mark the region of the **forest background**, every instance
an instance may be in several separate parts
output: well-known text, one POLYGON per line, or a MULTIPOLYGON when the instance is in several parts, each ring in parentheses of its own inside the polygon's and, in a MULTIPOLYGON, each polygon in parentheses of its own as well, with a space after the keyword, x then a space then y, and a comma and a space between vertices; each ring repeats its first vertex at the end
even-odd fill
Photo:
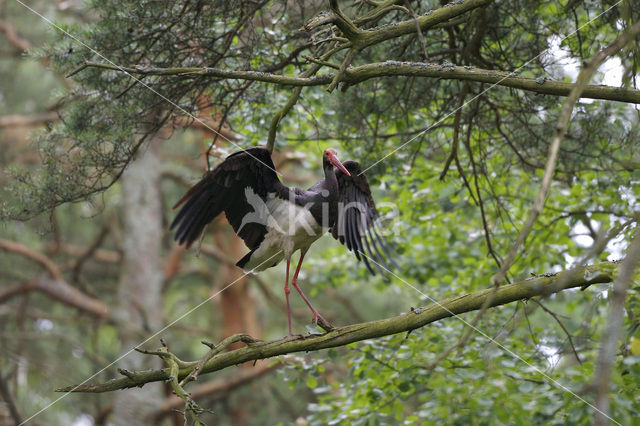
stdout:
MULTIPOLYGON (((640 10, 630 1, 322 1, 300 2, 238 1, 31 1, 0 0, 0 424, 179 424, 203 421, 212 424, 580 424, 629 424, 640 415, 640 300, 638 283, 640 192, 639 116, 640 10), (328 235, 313 246, 306 259, 300 283, 337 331, 285 344, 277 343, 287 332, 282 288, 284 266, 248 276, 233 265, 247 250, 222 217, 207 228, 199 253, 176 246, 167 228, 174 214, 170 207, 205 171, 230 153, 257 144, 273 146, 275 163, 285 184, 305 187, 321 178, 321 153, 328 146, 365 166, 397 263, 388 280, 375 276, 328 235), (208 360, 197 381, 180 386, 168 373, 176 358, 135 352, 135 347, 161 348, 160 337, 177 359, 208 360), (209 360, 203 340, 216 343, 240 332, 267 343, 235 342, 209 360), (113 387, 145 386, 91 394, 100 383, 117 383, 113 387), (153 382, 134 373, 144 369, 158 370, 153 382), (77 393, 55 392, 70 385, 77 393)), ((302 301, 293 298, 296 332, 318 334, 302 301)))

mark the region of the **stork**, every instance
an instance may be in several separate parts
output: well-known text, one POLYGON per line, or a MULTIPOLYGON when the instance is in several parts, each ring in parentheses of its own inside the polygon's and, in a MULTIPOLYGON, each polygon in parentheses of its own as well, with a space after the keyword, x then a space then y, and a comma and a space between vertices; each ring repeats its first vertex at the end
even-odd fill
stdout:
POLYGON ((210 171, 177 202, 174 209, 182 205, 169 229, 176 229, 175 240, 188 248, 196 241, 208 223, 223 212, 237 235, 242 238, 250 251, 235 264, 248 272, 258 272, 277 265, 285 258, 286 262, 285 292, 289 330, 292 336, 289 279, 291 255, 300 249, 300 258, 291 282, 313 314, 313 324, 321 324, 326 330, 332 327, 312 305, 299 286, 298 277, 304 257, 312 243, 329 230, 335 239, 346 246, 375 275, 374 267, 385 279, 385 255, 392 261, 386 243, 378 231, 376 221, 379 216, 366 178, 357 162, 351 161, 340 162, 335 149, 329 148, 323 152, 324 178, 307 190, 287 187, 279 179, 269 151, 263 147, 253 147, 232 154, 210 171))

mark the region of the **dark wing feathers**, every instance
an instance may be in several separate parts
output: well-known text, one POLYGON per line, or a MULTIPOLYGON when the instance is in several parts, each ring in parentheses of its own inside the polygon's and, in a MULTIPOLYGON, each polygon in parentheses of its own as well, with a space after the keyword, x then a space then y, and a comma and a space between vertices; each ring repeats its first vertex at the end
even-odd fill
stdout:
POLYGON ((188 247, 197 238, 204 227, 215 216, 221 212, 219 208, 217 212, 212 208, 216 200, 214 188, 204 183, 207 176, 193 188, 189 198, 181 200, 182 202, 186 201, 171 225, 172 229, 179 224, 175 237, 175 240, 181 244, 186 243, 188 247))
POLYGON ((245 193, 247 187, 265 203, 269 193, 284 198, 289 190, 279 180, 269 151, 261 147, 253 147, 230 155, 220 164, 212 170, 205 173, 202 179, 187 192, 176 204, 174 208, 184 204, 172 223, 170 229, 176 228, 175 240, 189 247, 199 236, 207 224, 224 211, 227 218, 235 231, 250 249, 255 249, 264 238, 267 229, 262 223, 248 222, 243 225, 242 221, 246 214, 254 212, 254 207, 248 203, 245 193))
POLYGON ((386 278, 389 270, 387 259, 397 267, 391 255, 386 242, 377 229, 379 216, 366 177, 362 173, 360 165, 353 161, 346 161, 342 163, 352 176, 348 176, 339 170, 335 170, 339 188, 338 200, 339 204, 337 219, 331 230, 332 235, 356 255, 357 259, 363 261, 371 274, 376 275, 371 263, 380 274, 386 278))

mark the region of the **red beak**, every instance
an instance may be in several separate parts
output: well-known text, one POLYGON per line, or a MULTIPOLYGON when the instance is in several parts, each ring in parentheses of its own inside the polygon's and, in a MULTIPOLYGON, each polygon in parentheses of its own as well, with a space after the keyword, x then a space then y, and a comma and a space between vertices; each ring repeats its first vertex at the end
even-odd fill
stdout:
POLYGON ((329 159, 332 165, 340 170, 345 174, 348 176, 351 176, 350 172, 349 172, 339 160, 336 156, 335 156, 331 152, 327 153, 329 159))

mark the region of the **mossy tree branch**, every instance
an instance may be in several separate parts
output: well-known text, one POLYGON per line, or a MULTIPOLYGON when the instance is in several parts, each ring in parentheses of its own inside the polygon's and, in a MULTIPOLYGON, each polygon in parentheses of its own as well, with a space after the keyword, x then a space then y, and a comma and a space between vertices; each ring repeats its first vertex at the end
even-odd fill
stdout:
POLYGON ((494 0, 468 0, 460 2, 453 2, 435 10, 428 14, 379 28, 358 33, 357 38, 351 40, 355 47, 362 49, 391 39, 410 34, 416 33, 418 27, 422 32, 427 30, 477 8, 486 7, 491 4, 494 0))
MULTIPOLYGON (((604 262, 595 265, 573 269, 554 274, 546 274, 495 289, 491 288, 452 298, 390 318, 340 327, 321 335, 311 335, 303 337, 289 337, 278 340, 263 342, 246 340, 247 346, 230 352, 218 353, 203 364, 198 361, 175 363, 178 367, 178 379, 183 379, 191 374, 197 367, 201 367, 198 373, 206 374, 245 362, 298 352, 311 351, 342 346, 355 342, 414 330, 448 317, 480 309, 488 297, 493 297, 491 307, 503 305, 517 301, 550 294, 571 288, 584 287, 592 284, 612 282, 616 274, 617 264, 613 262, 604 262)), ((56 389, 60 392, 80 392, 99 393, 140 386, 151 382, 177 379, 170 369, 166 369, 134 372, 127 372, 124 377, 97 384, 83 384, 56 389)))
MULTIPOLYGON (((544 78, 523 77, 513 73, 462 66, 444 65, 415 62, 386 61, 347 68, 339 81, 351 86, 370 79, 385 77, 402 76, 420 77, 440 79, 452 79, 493 84, 543 94, 567 97, 574 86, 574 83, 548 80, 544 78)), ((144 67, 124 67, 100 62, 87 62, 71 74, 76 73, 91 67, 113 70, 139 75, 160 75, 187 78, 207 76, 214 79, 247 80, 278 84, 284 86, 319 86, 331 84, 336 74, 324 74, 308 77, 296 77, 256 71, 236 70, 227 70, 206 67, 168 68, 144 67)), ((581 97, 586 98, 608 100, 640 104, 640 90, 602 85, 585 85, 581 97)))
POLYGON ((408 20, 372 29, 363 30, 357 27, 357 24, 362 24, 378 18, 392 10, 398 9, 394 1, 379 4, 377 8, 373 10, 367 15, 350 19, 341 11, 336 0, 331 0, 330 5, 332 10, 330 14, 325 13, 313 19, 303 27, 303 30, 308 31, 318 26, 332 23, 337 26, 351 43, 352 47, 358 51, 370 46, 378 44, 391 39, 415 33, 419 30, 424 31, 478 8, 487 7, 494 0, 467 0, 459 2, 452 2, 428 13, 408 20))

